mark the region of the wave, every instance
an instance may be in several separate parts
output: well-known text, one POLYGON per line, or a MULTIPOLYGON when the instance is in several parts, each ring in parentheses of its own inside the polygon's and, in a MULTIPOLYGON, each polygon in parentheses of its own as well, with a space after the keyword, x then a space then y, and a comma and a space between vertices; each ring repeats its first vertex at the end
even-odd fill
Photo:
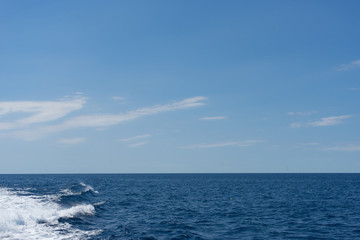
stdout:
POLYGON ((0 239, 6 239, 10 240, 21 239, 58 239, 62 240, 69 239, 87 239, 99 233, 99 231, 85 231, 73 228, 70 224, 59 220, 61 219, 78 218, 76 217, 90 216, 95 214, 95 209, 93 205, 84 203, 66 208, 55 202, 51 196, 43 196, 23 195, 21 190, 17 190, 6 188, 0 188, 0 239))
POLYGON ((78 183, 85 188, 84 191, 85 192, 91 191, 95 193, 100 193, 98 191, 94 190, 94 188, 93 187, 82 182, 78 183))
POLYGON ((58 196, 58 197, 71 196, 76 196, 91 192, 96 194, 100 193, 93 188, 93 187, 82 182, 78 183, 80 184, 76 184, 68 188, 61 190, 61 192, 58 196))

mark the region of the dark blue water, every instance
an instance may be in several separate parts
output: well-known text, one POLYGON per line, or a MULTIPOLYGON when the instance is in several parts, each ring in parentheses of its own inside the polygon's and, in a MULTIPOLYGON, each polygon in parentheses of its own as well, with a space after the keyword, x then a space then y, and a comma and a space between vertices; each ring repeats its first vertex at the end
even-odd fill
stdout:
POLYGON ((0 239, 182 239, 360 239, 360 174, 149 174, 129 175, 0 175, 0 239))

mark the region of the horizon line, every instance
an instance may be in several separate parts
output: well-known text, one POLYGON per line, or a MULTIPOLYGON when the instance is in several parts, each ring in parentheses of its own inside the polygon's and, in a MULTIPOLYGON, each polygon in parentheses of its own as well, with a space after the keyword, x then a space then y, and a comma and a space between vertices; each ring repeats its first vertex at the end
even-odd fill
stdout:
POLYGON ((150 173, 142 172, 137 172, 139 173, 133 172, 135 173, 0 173, 0 175, 172 175, 170 174, 177 175, 191 175, 196 174, 200 175, 221 174, 360 174, 360 172, 207 172, 203 173, 199 172, 191 172, 187 173, 183 172, 167 172, 169 173, 163 172, 153 172, 155 173, 149 172, 150 173))

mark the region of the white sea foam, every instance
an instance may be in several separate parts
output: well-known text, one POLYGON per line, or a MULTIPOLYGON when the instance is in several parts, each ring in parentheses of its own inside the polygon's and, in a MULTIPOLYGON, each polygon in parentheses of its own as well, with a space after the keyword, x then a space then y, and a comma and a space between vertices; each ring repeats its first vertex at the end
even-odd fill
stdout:
POLYGON ((94 193, 98 193, 98 191, 94 190, 94 188, 93 187, 82 182, 80 182, 80 185, 84 187, 85 187, 85 188, 84 192, 93 191, 94 193))
POLYGON ((53 195, 58 198, 59 198, 63 196, 72 196, 81 195, 83 193, 91 191, 97 194, 100 193, 93 188, 93 187, 82 182, 80 182, 79 185, 80 185, 85 188, 83 189, 85 190, 78 192, 74 192, 70 189, 69 188, 61 190, 61 193, 57 195, 53 195))
POLYGON ((27 195, 19 195, 18 192, 11 189, 4 188, 0 188, 0 239, 14 240, 27 239, 39 239, 37 240, 48 239, 64 240, 71 239, 87 239, 91 236, 99 233, 99 231, 84 231, 73 228, 70 224, 58 222, 60 218, 64 219, 87 215, 91 215, 95 214, 94 206, 90 204, 84 204, 75 206, 68 208, 64 208, 49 198, 49 196, 45 197, 38 197, 27 195))
POLYGON ((94 206, 98 206, 102 205, 106 203, 106 201, 103 201, 93 204, 94 206))

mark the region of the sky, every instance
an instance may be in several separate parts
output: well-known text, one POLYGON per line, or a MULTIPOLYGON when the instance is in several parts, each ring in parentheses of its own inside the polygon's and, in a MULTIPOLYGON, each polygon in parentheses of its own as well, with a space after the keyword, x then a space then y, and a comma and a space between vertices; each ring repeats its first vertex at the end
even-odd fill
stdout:
POLYGON ((0 0, 0 173, 287 173, 360 172, 360 30, 360 2, 356 0, 342 1, 321 0, 317 1, 239 1, 183 0, 165 1, 161 0, 101 1, 97 0, 27 1, 0 0))

